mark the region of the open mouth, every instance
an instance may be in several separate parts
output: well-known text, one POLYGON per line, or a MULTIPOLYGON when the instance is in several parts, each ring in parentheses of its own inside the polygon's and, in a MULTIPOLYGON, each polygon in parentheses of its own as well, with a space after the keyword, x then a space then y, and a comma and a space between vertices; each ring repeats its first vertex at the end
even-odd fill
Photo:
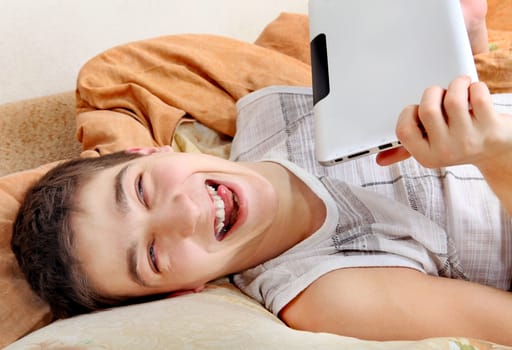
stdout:
POLYGON ((213 202, 215 209, 215 220, 214 224, 215 234, 215 238, 219 241, 223 240, 236 221, 238 217, 239 208, 237 195, 226 186, 224 185, 208 182, 206 185, 207 190, 213 202))

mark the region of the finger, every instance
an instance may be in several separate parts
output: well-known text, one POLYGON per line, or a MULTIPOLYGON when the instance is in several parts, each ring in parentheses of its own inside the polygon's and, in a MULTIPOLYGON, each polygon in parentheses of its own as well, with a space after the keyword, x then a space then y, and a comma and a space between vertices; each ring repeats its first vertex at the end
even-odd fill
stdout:
POLYGON ((426 137, 425 129, 419 119, 418 113, 419 109, 419 105, 411 105, 403 109, 398 118, 396 129, 396 133, 397 137, 405 148, 410 150, 413 149, 428 147, 428 140, 426 137))
POLYGON ((377 164, 383 166, 387 166, 403 160, 407 159, 411 156, 409 152, 403 147, 398 147, 378 153, 376 159, 377 164))
POLYGON ((469 110, 469 89, 471 82, 471 78, 467 76, 463 76, 453 80, 449 85, 444 98, 443 104, 447 123, 450 129, 457 131, 466 130, 471 126, 472 120, 472 116, 469 110))
POLYGON ((469 102, 471 107, 473 111, 473 115, 475 119, 481 121, 485 121, 491 118, 495 115, 495 111, 490 92, 486 84, 482 82, 476 82, 471 85, 469 91, 469 102))
POLYGON ((418 114, 419 120, 423 126, 428 137, 430 143, 436 143, 445 138, 448 127, 445 118, 445 112, 443 106, 443 101, 445 94, 445 89, 435 86, 426 89, 422 96, 422 98, 418 110, 418 114))

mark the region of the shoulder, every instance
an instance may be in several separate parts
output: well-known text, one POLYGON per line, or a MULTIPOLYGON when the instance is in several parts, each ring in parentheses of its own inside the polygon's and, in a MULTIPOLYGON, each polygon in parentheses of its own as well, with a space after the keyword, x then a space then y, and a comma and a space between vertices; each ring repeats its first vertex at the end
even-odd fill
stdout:
POLYGON ((312 156, 312 114, 312 93, 310 87, 272 86, 254 92, 244 97, 237 102, 237 130, 232 143, 231 154, 231 159, 237 161, 256 161, 264 158, 281 159, 287 159, 297 163, 294 158, 302 158, 301 154, 307 153, 308 157, 312 156))

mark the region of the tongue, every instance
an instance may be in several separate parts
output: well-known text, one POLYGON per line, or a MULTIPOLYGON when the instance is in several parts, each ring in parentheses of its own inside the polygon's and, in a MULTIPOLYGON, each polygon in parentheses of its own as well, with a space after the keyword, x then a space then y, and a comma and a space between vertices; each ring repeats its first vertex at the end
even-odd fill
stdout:
POLYGON ((223 185, 219 185, 217 189, 217 194, 220 196, 224 203, 225 217, 226 225, 229 224, 230 214, 232 211, 234 206, 233 199, 233 195, 231 191, 225 186, 223 185))

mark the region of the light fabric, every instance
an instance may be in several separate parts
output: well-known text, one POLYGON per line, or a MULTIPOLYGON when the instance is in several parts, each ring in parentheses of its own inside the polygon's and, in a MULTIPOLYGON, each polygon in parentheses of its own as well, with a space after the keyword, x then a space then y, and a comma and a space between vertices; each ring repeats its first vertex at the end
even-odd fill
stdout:
MULTIPOLYGON (((324 333, 301 332, 291 329, 249 297, 245 296, 224 279, 200 293, 138 305, 132 305, 55 322, 8 346, 5 350, 50 349, 82 350, 89 349, 122 349, 126 350, 153 349, 238 349, 251 350, 270 349, 324 350, 332 349, 341 350, 348 349, 383 350, 466 350, 491 349, 490 343, 462 338, 440 338, 417 341, 384 342, 366 341, 324 333)), ((492 347, 497 350, 507 348, 503 347, 492 347)))

